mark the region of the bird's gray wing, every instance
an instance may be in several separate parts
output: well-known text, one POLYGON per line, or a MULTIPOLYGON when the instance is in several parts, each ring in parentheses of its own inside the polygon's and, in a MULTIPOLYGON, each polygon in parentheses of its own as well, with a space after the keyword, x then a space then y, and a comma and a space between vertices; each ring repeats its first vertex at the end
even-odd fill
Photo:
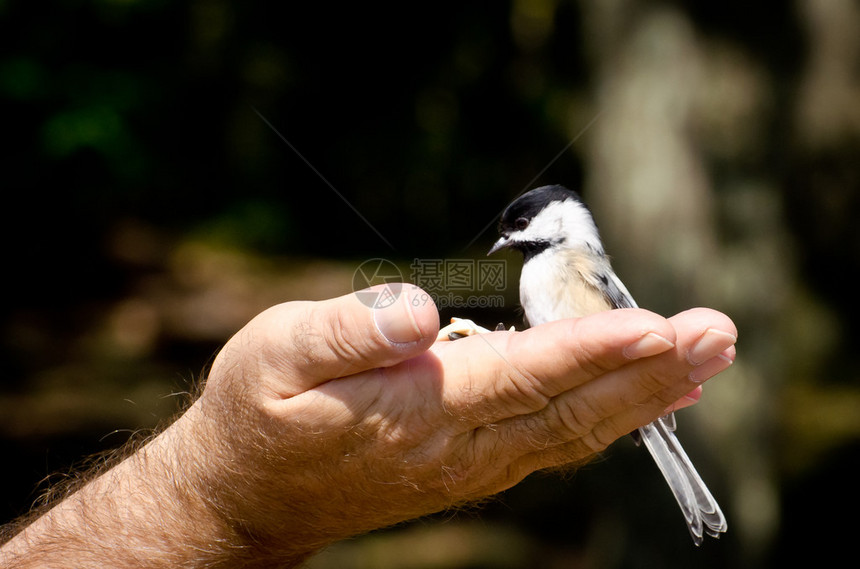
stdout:
POLYGON ((694 541, 698 545, 702 544, 704 534, 716 537, 727 529, 726 520, 719 506, 702 480, 674 433, 674 416, 668 415, 639 429, 639 433, 667 482, 683 513, 694 541))
POLYGON ((604 281, 604 288, 606 296, 613 308, 638 308, 638 306, 621 280, 615 274, 610 268, 607 274, 601 277, 604 281))
MULTIPOLYGON (((637 444, 644 442, 668 484, 679 505, 686 520, 691 534, 696 545, 700 545, 705 534, 716 537, 727 529, 727 522, 719 506, 693 465, 675 434, 675 421, 674 414, 670 413, 631 433, 637 444)), ((607 297, 614 308, 634 308, 638 306, 623 283, 610 269, 606 275, 605 289, 607 297)))

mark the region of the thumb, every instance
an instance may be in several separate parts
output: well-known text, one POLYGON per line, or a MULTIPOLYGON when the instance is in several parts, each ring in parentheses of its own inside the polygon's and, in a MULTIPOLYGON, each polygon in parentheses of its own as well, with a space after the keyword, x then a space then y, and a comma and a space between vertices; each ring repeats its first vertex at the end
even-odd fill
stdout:
POLYGON ((333 299, 315 302, 290 302, 273 307, 256 317, 248 326, 254 346, 261 341, 265 342, 257 357, 264 359, 258 363, 273 371, 279 385, 273 386, 281 397, 290 397, 330 380, 375 368, 392 366, 426 351, 435 340, 439 329, 439 316, 434 302, 426 292, 411 284, 395 283, 377 286, 333 299))

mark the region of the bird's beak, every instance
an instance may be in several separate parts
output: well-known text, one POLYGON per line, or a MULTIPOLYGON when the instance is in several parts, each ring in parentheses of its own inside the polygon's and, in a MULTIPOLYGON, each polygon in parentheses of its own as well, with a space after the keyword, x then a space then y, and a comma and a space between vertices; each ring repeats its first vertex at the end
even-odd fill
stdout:
POLYGON ((498 239, 491 248, 487 254, 488 256, 500 250, 509 246, 510 244, 510 239, 508 235, 504 235, 498 239))

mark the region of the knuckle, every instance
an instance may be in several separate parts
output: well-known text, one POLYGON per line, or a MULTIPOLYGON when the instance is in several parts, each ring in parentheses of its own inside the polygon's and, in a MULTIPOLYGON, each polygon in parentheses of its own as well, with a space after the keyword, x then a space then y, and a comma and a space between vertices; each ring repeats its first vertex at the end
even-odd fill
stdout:
POLYGON ((652 396, 647 403, 650 407, 653 407, 655 411, 662 411, 676 404, 680 398, 685 394, 679 393, 674 390, 664 389, 665 390, 659 391, 652 396))
POLYGON ((550 401, 550 397, 540 391, 540 381, 526 372, 515 370, 513 372, 503 374, 496 383, 496 396, 511 410, 515 412, 532 412, 545 408, 550 401))
POLYGON ((598 453, 604 450, 622 435, 609 423, 604 422, 596 426, 587 437, 583 441, 592 452, 598 453))
POLYGON ((537 416, 533 415, 528 417, 523 421, 524 433, 525 433, 523 450, 530 452, 539 451, 543 451, 556 445, 565 443, 568 439, 566 434, 556 427, 551 420, 549 421, 537 416))
POLYGON ((561 434, 569 438, 582 438, 588 436, 601 417, 597 409, 595 409, 587 399, 571 396, 557 398, 553 406, 555 426, 561 434))
POLYGON ((665 374, 661 373, 658 371, 644 371, 639 374, 636 381, 642 391, 649 393, 658 393, 666 388, 670 382, 670 378, 665 374))
POLYGON ((318 327, 314 325, 312 310, 308 302, 292 302, 266 310, 256 318, 246 337, 246 342, 252 342, 258 346, 265 360, 275 364, 284 363, 298 364, 304 366, 313 366, 320 362, 323 354, 320 348, 322 335, 318 327))
POLYGON ((591 349, 587 346, 578 345, 575 349, 568 352, 568 356, 569 360, 567 364, 570 369, 578 369, 585 375, 589 377, 599 377, 614 369, 614 367, 602 362, 595 354, 591 353, 591 349))
POLYGON ((618 362, 614 359, 608 359, 603 347, 583 340, 583 336, 587 338, 588 334, 577 333, 584 325, 581 319, 573 320, 574 332, 566 336, 570 339, 562 352, 570 359, 568 365, 580 369, 588 375, 596 377, 618 368, 618 362))
POLYGON ((335 317, 327 321, 326 332, 323 334, 327 350, 333 354, 336 359, 345 361, 364 360, 366 338, 357 332, 353 322, 348 321, 347 316, 341 313, 337 313, 335 317))
POLYGON ((287 357, 304 369, 312 369, 326 362, 334 360, 352 364, 366 364, 369 359, 368 343, 373 340, 365 332, 364 328, 354 321, 354 316, 345 311, 323 312, 316 309, 315 304, 308 303, 295 306, 293 317, 284 320, 290 323, 285 331, 289 344, 289 350, 282 350, 281 357, 287 357))

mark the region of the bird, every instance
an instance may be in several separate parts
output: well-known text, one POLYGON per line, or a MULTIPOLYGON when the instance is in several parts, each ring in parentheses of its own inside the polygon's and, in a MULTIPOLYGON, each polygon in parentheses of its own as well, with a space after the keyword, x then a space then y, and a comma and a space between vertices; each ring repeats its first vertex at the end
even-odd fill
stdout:
MULTIPOLYGON (((614 272, 601 240, 593 215, 578 193, 559 185, 549 185, 532 189, 512 201, 502 213, 499 224, 500 236, 490 249, 489 255, 506 248, 521 252, 524 259, 520 276, 519 295, 527 326, 536 326, 549 321, 581 317, 610 309, 637 308, 637 304, 623 283, 614 272)), ((643 442, 657 464, 681 509, 695 545, 702 545, 704 534, 716 538, 727 530, 726 518, 689 458, 675 434, 676 422, 672 412, 631 433, 637 445, 643 442)))

